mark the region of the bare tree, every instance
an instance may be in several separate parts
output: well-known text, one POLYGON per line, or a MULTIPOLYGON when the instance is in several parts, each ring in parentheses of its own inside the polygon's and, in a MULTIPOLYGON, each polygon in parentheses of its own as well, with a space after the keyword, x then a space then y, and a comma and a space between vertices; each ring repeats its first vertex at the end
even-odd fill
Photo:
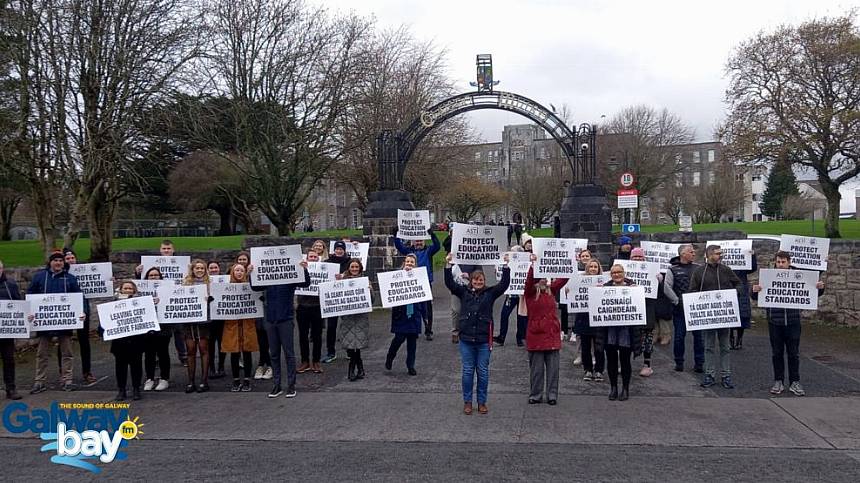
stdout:
POLYGON ((746 196, 746 191, 743 181, 738 179, 737 168, 727 161, 723 161, 714 166, 709 182, 695 188, 692 192, 692 203, 687 206, 693 214, 696 223, 720 223, 724 217, 731 214, 741 206, 746 196))
POLYGON ((683 186, 678 175, 674 175, 664 183, 663 188, 659 190, 661 197, 659 201, 659 212, 671 219, 673 224, 679 224, 680 216, 684 213, 688 211, 691 205, 689 189, 683 186))
POLYGON ((828 203, 825 231, 828 237, 839 237, 840 185, 860 174, 860 91, 860 35, 856 24, 856 15, 853 11, 841 17, 814 19, 797 26, 782 26, 771 32, 762 32, 739 46, 726 64, 731 83, 725 95, 730 114, 719 132, 728 145, 730 156, 750 163, 773 162, 785 155, 789 162, 811 168, 815 171, 828 203))
POLYGON ((449 215, 453 221, 462 222, 468 222, 479 213, 504 203, 508 197, 507 193, 497 185, 484 182, 479 178, 474 176, 463 176, 450 180, 450 188, 442 194, 442 200, 449 211, 449 215))
POLYGON ((553 214, 559 210, 565 193, 561 178, 556 174, 562 172, 561 161, 557 161, 555 167, 548 164, 539 165, 533 164, 527 164, 512 173, 510 184, 510 204, 524 216, 527 227, 539 227, 550 220, 553 214))

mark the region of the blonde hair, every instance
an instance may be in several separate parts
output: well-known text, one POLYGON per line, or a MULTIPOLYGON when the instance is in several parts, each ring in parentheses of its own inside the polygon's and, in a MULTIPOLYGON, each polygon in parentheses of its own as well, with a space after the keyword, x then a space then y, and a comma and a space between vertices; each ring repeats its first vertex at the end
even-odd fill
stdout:
POLYGON ((418 268, 418 263, 417 256, 411 253, 405 256, 401 268, 404 268, 405 266, 406 259, 412 258, 413 259, 415 263, 414 264, 415 268, 418 268))
POLYGON ((183 285, 190 285, 195 283, 197 279, 194 275, 193 271, 195 266, 199 264, 204 267, 204 275, 202 279, 204 283, 208 285, 210 282, 208 271, 208 263, 201 259, 194 259, 189 266, 189 271, 183 281, 183 285))
POLYGON ((602 273, 603 271, 602 266, 600 262, 597 258, 592 258, 592 259, 588 261, 585 265, 585 270, 584 274, 588 275, 588 267, 593 264, 596 264, 598 268, 598 275, 602 273))

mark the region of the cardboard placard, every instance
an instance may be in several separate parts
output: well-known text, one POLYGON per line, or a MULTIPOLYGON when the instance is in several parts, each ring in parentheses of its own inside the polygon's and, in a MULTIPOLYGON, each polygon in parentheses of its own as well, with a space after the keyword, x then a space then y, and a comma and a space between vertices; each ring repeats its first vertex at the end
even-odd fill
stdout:
POLYGON ((162 285, 158 290, 158 301, 157 308, 160 322, 164 324, 208 322, 208 292, 205 285, 162 285))
POLYGON ((595 287, 603 284, 610 280, 609 274, 601 274, 599 275, 580 275, 570 279, 562 290, 560 296, 560 302, 567 304, 567 309, 568 313, 587 313, 589 310, 589 299, 588 288, 595 287))
POLYGON ((323 283, 319 284, 320 307, 322 318, 373 312, 369 277, 360 277, 323 283))
MULTIPOLYGON (((506 295, 523 295, 525 287, 526 280, 531 263, 527 261, 509 262, 510 274, 510 280, 508 288, 505 292, 506 295)), ((498 280, 502 279, 500 274, 498 280)))
POLYGON ((657 299, 660 288, 660 285, 658 276, 660 272, 660 265, 654 262, 626 260, 614 260, 613 264, 621 265, 625 271, 625 277, 630 279, 638 286, 642 286, 645 290, 645 297, 651 299, 657 299))
POLYGON ((142 297, 134 297, 101 304, 97 307, 100 324, 104 330, 103 337, 105 341, 139 335, 152 331, 160 330, 153 299, 150 295, 142 297))
POLYGON ((397 214, 398 218, 398 231, 396 237, 403 240, 425 240, 429 238, 430 222, 430 217, 429 210, 398 210, 397 214))
POLYGON ((687 331, 717 329, 741 327, 740 313, 738 303, 737 291, 733 289, 687 293, 682 295, 682 299, 687 331))
POLYGON ((148 270, 153 267, 158 268, 162 275, 163 279, 168 280, 174 280, 181 281, 187 276, 190 265, 190 256, 141 256, 141 263, 143 268, 141 277, 145 277, 148 270))
POLYGON ((644 250, 646 261, 657 263, 660 265, 660 272, 663 273, 670 268, 670 260, 678 255, 678 249, 680 248, 681 244, 646 241, 640 241, 640 247, 644 250))
POLYGON ((819 280, 819 272, 806 270, 762 269, 759 273, 759 284, 762 288, 758 295, 757 306, 763 308, 780 308, 810 310, 818 310, 818 290, 816 286, 819 280))
POLYGON ((0 303, 0 339, 14 339, 21 338, 25 339, 30 337, 30 324, 27 318, 29 311, 29 302, 25 300, 2 300, 0 303))
POLYGON ((232 320, 258 318, 264 317, 264 307, 260 292, 254 291, 248 283, 228 283, 226 284, 214 284, 209 286, 210 294, 214 299, 210 304, 210 320, 232 320))
POLYGON ((69 266, 69 273, 73 275, 77 278, 79 286, 86 299, 91 299, 111 297, 114 295, 114 288, 112 267, 112 263, 108 262, 102 263, 74 264, 69 266))
POLYGON ((26 294, 26 299, 30 304, 29 314, 35 317, 31 324, 31 332, 77 329, 83 328, 83 321, 80 317, 85 314, 83 306, 84 301, 82 293, 31 294, 26 294))
MULTIPOLYGON (((502 269, 506 264, 504 261, 504 255, 508 255, 509 263, 513 264, 515 262, 530 262, 531 252, 504 252, 496 263, 495 270, 496 280, 501 280, 502 274, 502 269)), ((511 282, 513 282, 514 273, 513 272, 513 267, 511 266, 512 271, 511 274, 512 279, 511 282)))
POLYGON ((752 246, 753 240, 749 239, 744 239, 740 240, 707 241, 706 246, 716 245, 720 246, 722 254, 721 262, 733 270, 752 270, 752 246))
POLYGON ((827 260, 829 253, 830 239, 826 238, 801 236, 782 234, 780 244, 780 250, 786 251, 791 254, 791 266, 796 268, 821 271, 827 271, 827 260))
POLYGON ((311 285, 306 288, 296 288, 295 295, 318 296, 318 287, 320 283, 334 281, 339 271, 339 264, 323 262, 308 262, 308 271, 311 281, 311 285))
POLYGON ((147 296, 158 297, 158 292, 161 287, 168 286, 179 286, 180 282, 177 280, 133 280, 133 281, 137 287, 137 293, 138 297, 147 296))
POLYGON ((230 283, 230 275, 210 275, 209 277, 210 281, 210 284, 217 283, 230 283))
POLYGON ((250 275, 255 286, 267 286, 300 283, 304 282, 304 270, 300 265, 302 258, 301 245, 290 245, 288 246, 254 247, 250 248, 250 262, 254 268, 250 275))
POLYGON ((533 252, 537 258, 535 264, 534 277, 539 278, 556 277, 569 278, 578 273, 578 260, 579 252, 587 247, 587 239, 541 238, 532 238, 533 252))
POLYGON ((428 277, 426 267, 418 267, 410 270, 400 270, 385 272, 381 272, 377 274, 379 284, 380 296, 383 308, 387 308, 432 300, 432 294, 428 277))
POLYGON ((594 327, 629 326, 646 325, 645 293, 643 286, 609 286, 607 287, 588 287, 589 309, 589 326, 594 327))
MULTIPOLYGON (((369 242, 361 242, 356 244, 355 242, 345 241, 346 249, 345 251, 347 256, 352 259, 354 258, 360 260, 363 267, 367 268, 367 262, 369 250, 369 242)), ((330 241, 329 252, 330 254, 334 254, 334 247, 335 241, 330 241)))
POLYGON ((479 265, 495 265, 507 248, 507 227, 490 225, 484 226, 455 223, 452 233, 452 263, 456 264, 479 265))

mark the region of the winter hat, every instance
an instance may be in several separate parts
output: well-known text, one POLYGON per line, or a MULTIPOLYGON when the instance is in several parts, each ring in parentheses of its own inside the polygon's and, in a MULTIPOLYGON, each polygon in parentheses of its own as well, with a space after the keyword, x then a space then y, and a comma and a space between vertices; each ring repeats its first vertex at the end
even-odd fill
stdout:
POLYGON ((637 247, 632 249, 631 254, 631 258, 633 257, 640 256, 644 257, 645 255, 644 249, 640 247, 637 247))
POLYGON ((527 233, 523 233, 521 237, 522 246, 524 247, 526 243, 527 243, 533 240, 533 237, 527 233))
POLYGON ((70 254, 71 252, 71 254, 76 256, 76 254, 72 249, 68 248, 63 248, 62 253, 64 256, 70 254))
POLYGON ((49 263, 55 259, 57 259, 64 260, 64 256, 63 252, 59 251, 54 251, 49 255, 48 260, 49 263))
POLYGON ((340 248, 344 250, 345 252, 346 248, 346 243, 340 240, 338 241, 336 241, 334 245, 334 249, 340 248))
POLYGON ((622 236, 618 238, 618 245, 621 246, 629 244, 632 244, 632 239, 628 236, 622 236))

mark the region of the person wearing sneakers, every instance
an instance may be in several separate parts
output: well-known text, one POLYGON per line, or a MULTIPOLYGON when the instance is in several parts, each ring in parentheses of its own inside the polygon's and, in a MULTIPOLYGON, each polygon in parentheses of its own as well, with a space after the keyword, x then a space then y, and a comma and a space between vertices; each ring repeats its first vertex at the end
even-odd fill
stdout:
MULTIPOLYGON (((496 299, 503 295, 510 283, 510 269, 506 265, 502 270, 502 278, 495 286, 486 287, 484 273, 478 270, 471 272, 469 286, 465 287, 455 282, 452 273, 452 256, 449 252, 447 259, 447 265, 444 272, 446 288, 462 302, 458 320, 459 334, 459 347, 462 363, 462 388, 464 404, 464 414, 472 415, 472 401, 474 380, 477 372, 477 392, 478 412, 485 415, 488 411, 487 399, 489 380, 489 367, 493 329, 493 306, 496 299)), ((507 255, 504 261, 508 262, 507 255)))
MULTIPOLYGON (((331 317, 326 319, 326 340, 327 356, 321 361, 324 363, 333 363, 336 359, 336 349, 338 322, 338 317, 331 317)), ((351 259, 346 253, 346 243, 340 239, 334 243, 334 252, 324 261, 330 263, 336 263, 340 265, 339 273, 347 272, 351 259)), ((314 246, 318 245, 315 241, 314 246)))
MULTIPOLYGON (((584 373, 583 380, 589 382, 600 382, 604 380, 603 374, 605 363, 604 344, 601 330, 590 326, 589 318, 587 313, 576 313, 574 321, 574 333, 580 338, 580 358, 584 373)), ((603 273, 602 267, 598 259, 594 258, 584 264, 585 270, 582 275, 599 275, 603 273)))
MULTIPOLYGON (((273 375, 272 365, 270 357, 270 350, 268 336, 264 326, 264 319, 255 319, 257 338, 259 349, 258 363, 253 376, 254 380, 272 379, 273 375)), ((243 265, 248 271, 250 263, 250 256, 249 252, 243 251, 237 255, 235 263, 243 265)))
MULTIPOLYGON (((692 272, 689 293, 716 290, 733 289, 739 292, 742 288, 741 282, 737 275, 727 266, 721 263, 721 249, 719 245, 708 245, 706 249, 706 263, 698 267, 692 272)), ((705 357, 705 375, 701 383, 701 387, 709 387, 715 384, 716 369, 715 364, 719 362, 722 387, 729 389, 734 388, 731 374, 729 340, 729 329, 704 329, 705 357), (716 354, 717 340, 719 345, 719 358, 716 354)))
MULTIPOLYGON (((787 354, 789 378, 789 391, 798 396, 802 396, 806 394, 800 383, 799 366, 799 345, 801 333, 801 313, 799 309, 776 308, 765 308, 768 320, 768 329, 772 351, 772 360, 774 375, 774 383, 769 392, 774 395, 780 395, 785 389, 784 381, 785 371, 785 363, 784 354, 787 354)), ((775 256, 775 269, 795 269, 791 265, 791 254, 785 251, 778 251, 775 256)), ((752 286, 752 299, 757 301, 762 288, 759 284, 752 286)), ((824 294, 825 284, 820 281, 816 284, 819 298, 824 294)))
MULTIPOLYGON (((530 392, 528 400, 529 405, 543 402, 543 393, 546 392, 548 405, 556 405, 558 397, 558 383, 562 328, 556 313, 560 289, 567 283, 567 278, 555 278, 551 283, 545 278, 535 279, 533 266, 528 270, 523 296, 528 306, 529 318, 526 340, 526 347, 529 355, 530 377, 530 392)), ((530 258, 533 264, 537 258, 533 253, 530 258)))
MULTIPOLYGON (((84 311, 86 315, 82 329, 75 330, 78 340, 82 371, 82 387, 90 387, 96 384, 98 380, 91 371, 91 352, 90 329, 90 307, 89 300, 84 298, 84 311)), ((65 261, 67 265, 73 265, 77 263, 77 258, 75 252, 66 247, 63 251, 65 261)), ((58 346, 57 354, 58 362, 61 358, 61 354, 58 346)))
MULTIPOLYGON (((38 338, 36 370, 33 387, 30 392, 35 394, 47 391, 47 374, 53 337, 57 337, 62 355, 60 374, 63 391, 73 391, 75 387, 72 380, 72 372, 73 354, 71 346, 71 330, 60 330, 58 331, 37 331, 38 338)), ((68 267, 65 262, 63 252, 55 251, 50 254, 46 268, 36 273, 33 277, 27 291, 27 294, 81 293, 77 279, 74 275, 68 273, 68 267)), ((87 315, 82 313, 79 317, 83 321, 87 315)), ((32 322, 34 316, 30 315, 28 319, 32 322)))
MULTIPOLYGON (((405 341, 407 345, 406 363, 408 374, 412 376, 417 375, 415 364, 417 345, 417 340, 421 333, 421 325, 426 305, 422 303, 414 303, 405 305, 393 307, 391 313, 391 331, 394 335, 388 350, 385 362, 385 368, 391 371, 393 362, 401 345, 405 341)), ((403 262, 402 269, 408 271, 414 269, 418 264, 417 257, 413 254, 407 254, 403 262)))
MULTIPOLYGON (((425 240, 413 240, 410 246, 406 246, 399 238, 394 237, 394 244, 400 254, 403 255, 414 254, 418 262, 418 266, 426 268, 429 281, 432 289, 433 281, 433 256, 440 251, 441 245, 438 238, 431 228, 428 232, 433 243, 428 247, 425 240)), ((424 323, 424 333, 426 340, 431 341, 433 338, 433 310, 432 301, 424 302, 425 306, 423 311, 424 323)))
MULTIPOLYGON (((258 351, 259 347, 256 335, 256 328, 255 319, 225 320, 222 341, 224 352, 230 354, 231 369, 233 380, 230 392, 248 392, 252 391, 251 382, 252 352, 258 351), (243 361, 244 380, 240 380, 240 356, 243 361)), ((248 274, 244 265, 237 263, 229 269, 230 283, 248 283, 248 274)))
MULTIPOLYGON (((649 377, 654 373, 651 364, 654 342, 654 331, 657 321, 656 311, 657 303, 657 299, 646 298, 646 326, 641 329, 642 337, 643 359, 643 366, 638 374, 642 377, 649 377)), ((630 260, 635 261, 645 261, 645 254, 643 248, 637 247, 631 250, 630 260)), ((663 281, 663 275, 659 273, 657 274, 658 284, 658 288, 663 281)))
MULTIPOLYGON (((267 335, 269 356, 273 370, 273 387, 267 397, 276 398, 282 394, 282 380, 281 351, 284 353, 287 372, 287 386, 286 397, 291 398, 296 396, 295 384, 296 380, 296 361, 294 349, 294 301, 296 288, 305 288, 311 286, 311 279, 307 269, 307 260, 302 260, 299 264, 300 268, 304 273, 304 281, 300 283, 272 285, 265 288, 265 317, 262 323, 267 335)), ((248 265, 249 274, 254 272, 254 265, 248 265)))
MULTIPOLYGON (((301 363, 296 372, 300 374, 309 371, 319 374, 323 372, 321 367, 322 333, 324 322, 321 316, 319 297, 307 295, 296 295, 296 319, 298 328, 301 363), (311 343, 313 347, 311 356, 311 343)), ((322 259, 318 253, 312 249, 307 254, 307 262, 318 262, 322 259)))
MULTIPOLYGON (((15 339, 5 338, 0 339, 0 356, 2 356, 3 370, 3 379, 7 400, 19 400, 23 397, 16 391, 15 374, 15 339)), ((2 261, 0 261, 0 300, 23 300, 17 283, 13 280, 7 278, 2 261)))
MULTIPOLYGON (((154 390, 157 391, 163 391, 169 388, 170 372, 170 359, 169 350, 171 335, 174 329, 165 323, 159 331, 151 331, 145 335, 144 342, 144 367, 146 378, 143 388, 145 392, 154 390), (156 384, 155 372, 156 360, 158 364, 160 377, 156 384)), ((163 276, 157 267, 153 267, 148 270, 144 276, 144 280, 162 280, 163 276)))
MULTIPOLYGON (((680 372, 684 370, 686 323, 681 298, 683 294, 689 291, 691 274, 698 264, 694 263, 695 253, 693 246, 689 244, 684 244, 678 247, 679 255, 670 260, 670 267, 665 273, 663 287, 664 293, 673 305, 673 348, 675 364, 674 370, 680 372)), ((693 340, 694 368, 695 373, 702 373, 704 361, 704 340, 702 331, 692 331, 693 340)))
MULTIPOLYGON (((187 347, 184 338, 183 324, 173 324, 172 328, 173 332, 174 344, 177 355, 183 366, 187 366, 187 347)), ((176 255, 175 250, 175 244, 170 240, 166 239, 161 242, 159 250, 160 255, 164 257, 171 257, 176 255)), ((143 265, 138 265, 135 270, 136 274, 136 278, 143 278, 143 265)))
MULTIPOLYGON (((142 334, 111 340, 110 351, 115 357, 115 372, 118 390, 115 401, 124 401, 127 397, 127 387, 128 373, 131 372, 132 386, 132 400, 141 400, 141 386, 143 371, 143 354, 146 343, 146 334, 142 334)), ((115 299, 120 300, 132 298, 138 295, 137 285, 130 279, 121 283, 115 299)))

